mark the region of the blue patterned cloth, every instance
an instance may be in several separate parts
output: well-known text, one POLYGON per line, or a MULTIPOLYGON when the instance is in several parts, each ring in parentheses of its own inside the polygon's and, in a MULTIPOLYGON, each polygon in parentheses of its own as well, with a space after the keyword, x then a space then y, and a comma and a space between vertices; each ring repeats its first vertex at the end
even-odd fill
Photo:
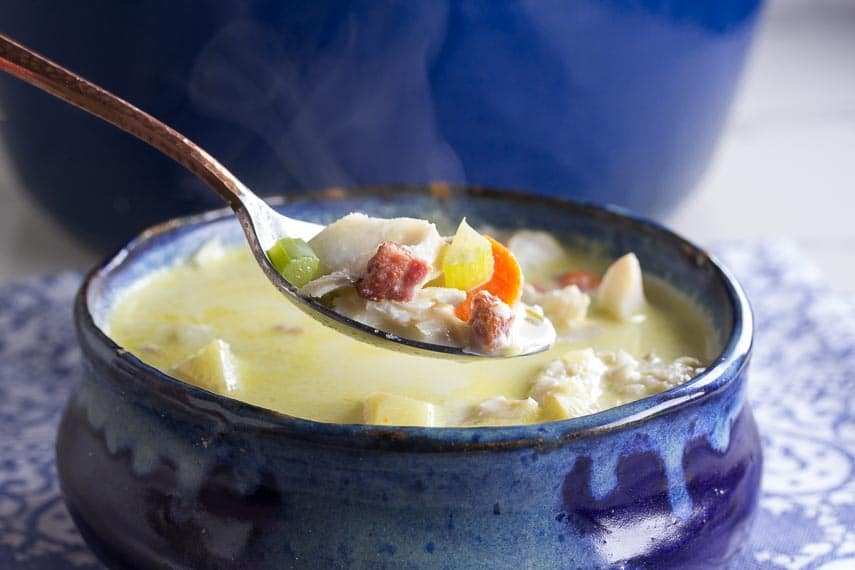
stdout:
MULTIPOLYGON (((766 462, 760 506, 750 541, 734 568, 855 570, 855 301, 836 294, 798 250, 786 241, 760 244, 725 244, 716 251, 745 286, 757 315, 757 338, 748 391, 763 437, 766 462)), ((0 287, 0 567, 44 569, 100 567, 76 531, 58 493, 53 452, 55 432, 61 411, 79 367, 80 357, 73 334, 70 304, 81 277, 76 274, 62 274, 49 278, 0 287)))

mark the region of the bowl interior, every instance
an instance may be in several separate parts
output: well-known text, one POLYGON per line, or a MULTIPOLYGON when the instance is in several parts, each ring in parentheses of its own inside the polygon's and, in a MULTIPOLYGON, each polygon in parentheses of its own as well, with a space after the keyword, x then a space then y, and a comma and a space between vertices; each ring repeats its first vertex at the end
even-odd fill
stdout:
MULTIPOLYGON (((685 294, 705 313, 713 326, 715 341, 724 350, 705 373, 686 384, 654 396, 587 417, 557 423, 591 427, 650 410, 671 399, 677 400, 688 392, 721 382, 724 371, 745 360, 751 341, 750 311, 739 286, 706 253, 660 226, 615 209, 523 194, 471 188, 398 186, 348 190, 339 189, 282 200, 278 208, 291 216, 323 223, 330 222, 350 212, 359 211, 382 217, 407 216, 426 218, 437 223, 441 234, 450 234, 464 215, 473 226, 489 226, 500 229, 533 228, 551 232, 567 245, 605 258, 615 258, 629 251, 636 253, 646 274, 656 276, 685 294)), ((86 302, 94 325, 103 331, 111 309, 118 298, 154 271, 183 261, 209 239, 217 238, 226 244, 244 241, 240 226, 229 210, 220 210, 199 216, 170 221, 146 231, 93 274, 86 291, 86 302)))

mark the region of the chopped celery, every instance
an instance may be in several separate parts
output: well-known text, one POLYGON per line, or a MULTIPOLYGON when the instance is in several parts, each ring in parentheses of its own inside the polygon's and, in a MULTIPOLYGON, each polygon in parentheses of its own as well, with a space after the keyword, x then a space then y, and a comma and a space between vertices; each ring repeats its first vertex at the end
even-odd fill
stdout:
POLYGON ((278 240, 267 252, 268 257, 275 268, 286 279, 297 287, 301 287, 313 279, 318 272, 320 261, 318 257, 307 243, 303 239, 286 237, 278 240))
POLYGON ((472 289, 488 281, 493 274, 494 262, 491 243, 483 236, 470 227, 465 220, 462 220, 450 245, 445 251, 442 261, 442 268, 446 287, 468 290, 472 289))
POLYGON ((539 322, 543 322, 545 318, 543 314, 534 309, 529 307, 525 309, 526 315, 530 318, 539 322))

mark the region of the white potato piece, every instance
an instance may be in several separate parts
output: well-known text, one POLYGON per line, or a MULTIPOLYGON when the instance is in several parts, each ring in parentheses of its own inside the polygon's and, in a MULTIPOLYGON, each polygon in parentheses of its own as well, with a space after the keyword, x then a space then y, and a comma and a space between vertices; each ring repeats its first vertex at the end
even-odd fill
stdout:
POLYGON ((638 259, 634 253, 628 253, 612 263, 605 273, 599 286, 597 294, 597 306, 619 320, 626 321, 643 312, 646 305, 646 301, 644 293, 641 267, 638 259))
POLYGON ((435 406, 431 403, 403 396, 379 392, 369 396, 363 403, 363 419, 365 423, 375 425, 414 426, 421 426, 430 427, 436 425, 435 406))
POLYGON ((237 360, 233 354, 228 343, 221 339, 214 339, 197 352, 185 360, 179 363, 169 370, 170 374, 180 379, 190 382, 208 390, 223 394, 227 394, 238 389, 240 382, 237 360))
MULTIPOLYGON (((433 268, 440 250, 447 243, 439 234, 434 224, 427 221, 411 218, 403 218, 384 219, 371 217, 358 213, 352 213, 334 222, 325 228, 308 243, 319 258, 324 267, 330 271, 343 273, 353 280, 358 279, 365 271, 368 263, 382 243, 393 242, 407 247, 417 257, 425 261, 433 268)), ((434 278, 439 272, 430 272, 425 281, 434 278)))

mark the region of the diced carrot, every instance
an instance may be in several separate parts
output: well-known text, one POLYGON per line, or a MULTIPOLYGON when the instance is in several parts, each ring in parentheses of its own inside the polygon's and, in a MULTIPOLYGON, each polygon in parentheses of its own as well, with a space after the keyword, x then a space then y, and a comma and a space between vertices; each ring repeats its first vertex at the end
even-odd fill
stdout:
POLYGON ((516 259, 508 248, 489 236, 485 235, 491 244, 494 266, 493 274, 487 282, 467 292, 466 299, 455 308, 455 315, 463 321, 468 321, 471 315, 472 301, 475 294, 481 291, 488 291, 507 304, 512 305, 520 298, 523 281, 521 269, 516 259))
POLYGON ((555 279, 562 288, 571 285, 575 285, 581 290, 587 292, 594 290, 599 286, 601 279, 597 274, 584 270, 573 270, 568 272, 557 275, 555 279))

